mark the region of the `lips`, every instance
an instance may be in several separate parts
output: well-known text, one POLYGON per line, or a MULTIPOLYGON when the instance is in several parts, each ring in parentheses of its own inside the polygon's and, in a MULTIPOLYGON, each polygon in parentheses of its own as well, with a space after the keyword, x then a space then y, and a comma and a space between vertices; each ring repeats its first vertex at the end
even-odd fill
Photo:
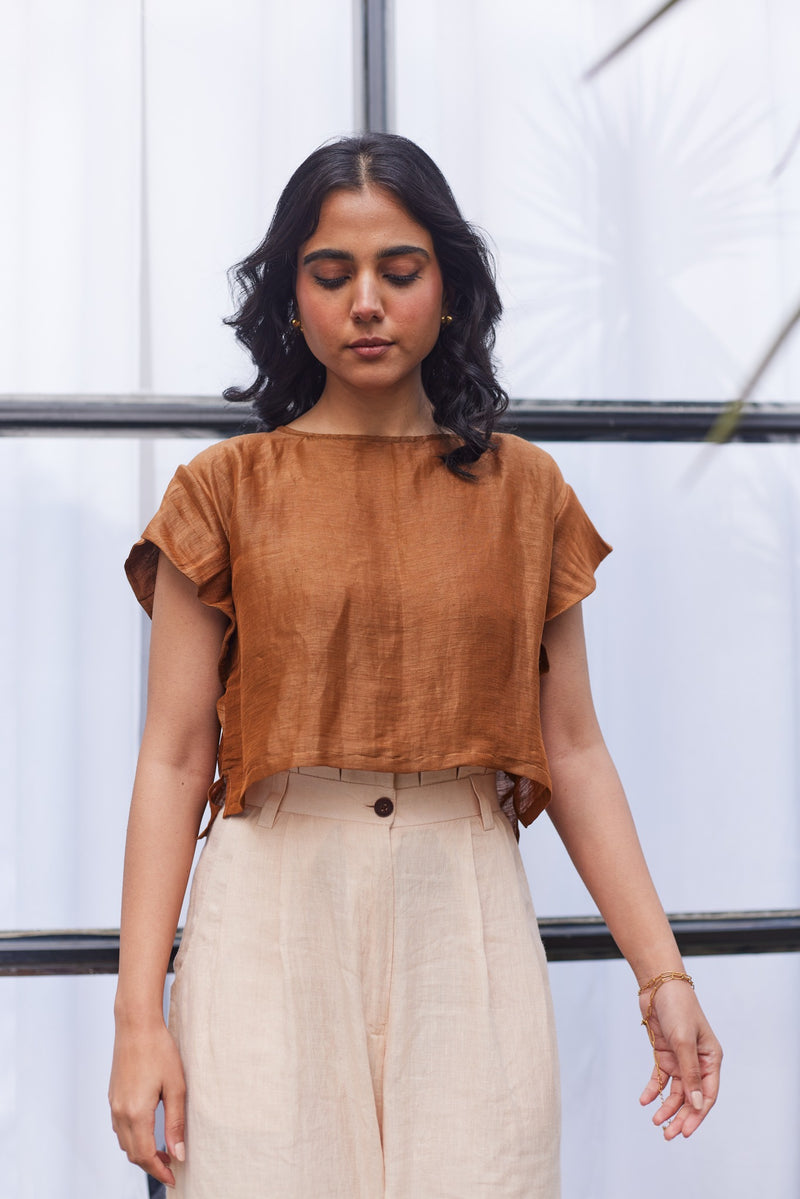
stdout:
POLYGON ((348 347, 354 354, 354 355, 367 360, 380 358, 386 354, 392 346, 392 342, 386 339, 378 338, 361 338, 350 344, 348 347))

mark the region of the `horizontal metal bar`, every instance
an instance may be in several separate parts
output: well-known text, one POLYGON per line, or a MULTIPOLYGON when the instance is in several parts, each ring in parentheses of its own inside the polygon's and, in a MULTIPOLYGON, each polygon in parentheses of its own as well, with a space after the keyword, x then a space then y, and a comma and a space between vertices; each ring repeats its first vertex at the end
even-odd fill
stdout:
MULTIPOLYGON (((216 397, 114 396, 0 396, 0 435, 107 435, 227 437, 256 427, 257 422, 248 405, 224 404, 216 397)), ((727 402, 684 402, 515 400, 499 426, 536 441, 590 441, 703 442, 715 421, 727 408, 727 402)), ((771 404, 754 404, 744 410, 733 440, 752 442, 800 440, 800 404, 771 404)))
MULTIPOLYGON (((669 920, 682 954, 686 956, 722 956, 761 953, 800 952, 800 910, 784 910, 780 911, 766 911, 671 914, 669 920)), ((539 926, 548 959, 553 961, 618 959, 621 955, 601 917, 568 918, 539 919, 539 926)))
MULTIPOLYGON (((704 956, 800 952, 800 910, 700 913, 671 915, 670 921, 682 953, 687 956, 704 956)), ((13 931, 0 933, 0 975, 53 975, 114 974, 118 971, 119 931, 97 930, 13 931)), ((620 954, 604 922, 598 917, 541 918, 539 925, 548 959, 552 961, 598 960, 618 958, 620 954)), ((173 957, 180 944, 180 929, 173 947, 173 957)))
MULTIPOLYGON (((617 401, 585 401, 565 402, 544 400, 514 403, 503 418, 502 426, 531 440, 552 441, 704 442, 716 421, 730 407, 726 401, 708 403, 617 401)), ((800 439, 800 404, 758 404, 744 410, 731 440, 746 442, 788 441, 800 439)))
POLYGON ((41 397, 0 399, 0 435, 39 434, 106 435, 226 437, 245 431, 256 424, 250 405, 225 405, 216 397, 147 397, 121 395, 112 397, 41 397))

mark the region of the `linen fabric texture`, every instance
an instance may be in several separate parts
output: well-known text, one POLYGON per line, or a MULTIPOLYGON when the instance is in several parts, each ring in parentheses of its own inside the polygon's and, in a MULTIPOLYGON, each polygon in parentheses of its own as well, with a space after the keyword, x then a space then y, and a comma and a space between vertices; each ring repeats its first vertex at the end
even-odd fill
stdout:
POLYGON ((553 1016, 544 954, 518 847, 509 823, 498 809, 494 773, 440 772, 408 787, 409 777, 311 768, 262 780, 248 791, 244 814, 214 824, 198 864, 170 1002, 170 1029, 179 1047, 187 1084, 185 1165, 174 1163, 177 1199, 251 1199, 259 1195, 293 1199, 557 1199, 559 1192, 559 1087, 553 1016))
POLYGON ((283 426, 269 433, 249 433, 214 445, 177 470, 157 513, 126 561, 127 578, 150 615, 160 550, 197 585, 199 598, 229 618, 221 658, 219 778, 209 793, 213 817, 223 804, 226 817, 242 811, 246 789, 258 780, 301 764, 400 772, 437 770, 469 763, 496 770, 498 789, 524 825, 530 824, 550 799, 551 782, 540 728, 538 683, 543 625, 594 590, 594 569, 609 551, 548 453, 516 436, 501 433, 473 468, 474 482, 462 480, 445 467, 441 457, 458 442, 447 434, 408 437, 309 433, 283 426))

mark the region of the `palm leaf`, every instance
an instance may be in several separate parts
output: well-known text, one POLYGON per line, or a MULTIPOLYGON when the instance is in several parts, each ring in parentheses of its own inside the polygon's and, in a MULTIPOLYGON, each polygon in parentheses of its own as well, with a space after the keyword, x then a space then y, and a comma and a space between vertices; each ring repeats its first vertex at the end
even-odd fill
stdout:
POLYGON ((795 310, 786 321, 753 372, 740 394, 716 420, 706 436, 709 442, 722 443, 730 440, 737 428, 744 406, 767 370, 800 321, 800 303, 795 310))
POLYGON ((771 173, 773 179, 777 178, 785 169, 794 153, 800 144, 800 126, 798 126, 788 144, 787 148, 776 165, 771 173))
POLYGON ((583 77, 586 82, 599 73, 602 69, 623 52, 649 28, 654 24, 671 9, 677 5, 682 0, 669 0, 663 4, 654 13, 628 35, 617 45, 586 71, 583 77))
MULTIPOLYGON (((709 442, 722 443, 728 441, 735 433, 745 405, 760 381, 800 321, 800 304, 780 329, 738 396, 715 421, 706 438, 709 442)), ((592 79, 668 12, 682 0, 667 0, 643 22, 587 70, 584 74, 584 82, 592 79)), ((773 178, 777 177, 785 168, 800 143, 800 126, 791 138, 786 150, 772 172, 773 178)))

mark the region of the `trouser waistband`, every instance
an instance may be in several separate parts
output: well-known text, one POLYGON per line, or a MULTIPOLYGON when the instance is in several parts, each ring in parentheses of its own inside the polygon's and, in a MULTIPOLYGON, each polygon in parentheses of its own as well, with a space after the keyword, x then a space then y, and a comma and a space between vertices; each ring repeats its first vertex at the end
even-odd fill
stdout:
POLYGON ((310 775, 314 777, 342 781, 364 785, 373 785, 397 789, 430 785, 476 775, 490 773, 490 768, 474 766, 460 766, 442 770, 402 773, 378 772, 320 766, 303 767, 292 767, 290 772, 310 775))
POLYGON ((494 771, 483 767, 461 767, 445 770, 397 774, 322 767, 298 767, 264 778, 247 789, 244 806, 261 808, 258 824, 271 828, 279 811, 333 819, 365 822, 385 827, 414 826, 479 815, 485 830, 494 827, 494 812, 499 810, 494 771))

